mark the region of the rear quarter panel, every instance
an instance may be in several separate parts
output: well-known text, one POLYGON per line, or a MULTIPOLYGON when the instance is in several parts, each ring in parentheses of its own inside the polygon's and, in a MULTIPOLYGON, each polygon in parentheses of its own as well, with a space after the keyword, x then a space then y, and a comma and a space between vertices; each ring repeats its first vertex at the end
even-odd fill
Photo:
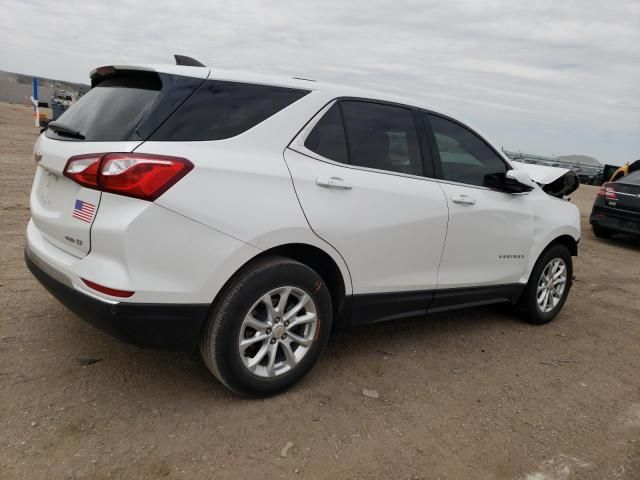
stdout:
POLYGON ((310 118, 328 102, 326 95, 316 95, 312 93, 298 101, 242 134, 225 140, 185 142, 145 142, 135 152, 158 153, 188 158, 194 164, 195 168, 155 202, 160 205, 252 246, 261 251, 289 243, 304 243, 319 247, 332 257, 341 270, 345 284, 345 292, 352 293, 351 279, 345 262, 336 250, 313 233, 299 204, 289 171, 284 160, 284 150, 292 139, 310 118))

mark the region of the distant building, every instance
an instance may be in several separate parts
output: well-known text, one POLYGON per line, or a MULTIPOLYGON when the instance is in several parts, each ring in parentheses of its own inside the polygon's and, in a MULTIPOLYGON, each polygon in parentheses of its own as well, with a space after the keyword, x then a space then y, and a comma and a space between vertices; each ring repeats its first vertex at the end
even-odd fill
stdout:
MULTIPOLYGON (((0 102, 14 103, 19 104, 26 104, 31 105, 29 98, 33 93, 33 86, 30 84, 22 84, 3 79, 0 79, 0 102)), ((49 105, 54 92, 53 88, 39 86, 38 91, 39 101, 49 105)))
POLYGON ((603 165, 595 165, 591 161, 597 162, 597 160, 584 156, 579 156, 567 157, 573 159, 575 157, 576 161, 567 160, 566 158, 542 156, 520 152, 507 151, 503 149, 503 153, 512 160, 518 162, 556 167, 569 169, 575 172, 582 183, 598 184, 602 182, 603 169, 603 165), (583 159, 589 162, 581 161, 577 159, 583 159))

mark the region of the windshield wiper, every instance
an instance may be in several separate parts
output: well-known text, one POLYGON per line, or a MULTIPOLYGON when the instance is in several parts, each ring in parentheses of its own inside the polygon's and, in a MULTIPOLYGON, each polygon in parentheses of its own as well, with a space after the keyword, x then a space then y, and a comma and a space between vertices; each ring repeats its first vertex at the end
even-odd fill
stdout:
POLYGON ((57 133, 79 139, 84 140, 85 136, 78 131, 70 127, 55 121, 48 123, 47 127, 57 133))

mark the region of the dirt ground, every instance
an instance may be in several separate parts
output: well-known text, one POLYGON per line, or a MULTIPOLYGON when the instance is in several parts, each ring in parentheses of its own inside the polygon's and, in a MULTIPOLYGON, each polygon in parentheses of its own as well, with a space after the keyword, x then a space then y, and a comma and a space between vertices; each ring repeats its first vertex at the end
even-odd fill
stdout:
POLYGON ((0 479, 124 478, 221 479, 319 478, 324 479, 519 479, 523 480, 640 479, 640 241, 622 237, 607 241, 594 238, 586 220, 597 188, 582 185, 573 198, 582 211, 583 235, 575 268, 576 282, 564 310, 552 324, 536 328, 514 319, 506 308, 494 307, 455 312, 337 332, 316 368, 290 392, 266 400, 246 400, 232 395, 211 377, 196 354, 144 350, 123 344, 79 320, 54 299, 32 277, 23 263, 24 234, 29 215, 28 197, 35 166, 30 153, 37 134, 27 107, 0 104, 0 479), (363 389, 377 389, 379 399, 363 396, 363 389))

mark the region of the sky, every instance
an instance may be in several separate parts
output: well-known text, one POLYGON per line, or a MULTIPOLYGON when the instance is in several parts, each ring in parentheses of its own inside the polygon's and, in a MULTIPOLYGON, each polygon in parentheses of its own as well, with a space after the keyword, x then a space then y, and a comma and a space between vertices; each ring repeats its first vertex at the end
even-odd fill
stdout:
POLYGON ((604 163, 620 164, 640 158, 640 0, 436 0, 379 2, 371 0, 276 1, 152 0, 125 1, 61 0, 0 0, 0 69, 86 83, 91 69, 101 65, 131 63, 173 63, 173 53, 193 56, 208 66, 305 77, 386 91, 413 98, 470 122, 499 147, 542 155, 584 154, 596 157, 604 163))

